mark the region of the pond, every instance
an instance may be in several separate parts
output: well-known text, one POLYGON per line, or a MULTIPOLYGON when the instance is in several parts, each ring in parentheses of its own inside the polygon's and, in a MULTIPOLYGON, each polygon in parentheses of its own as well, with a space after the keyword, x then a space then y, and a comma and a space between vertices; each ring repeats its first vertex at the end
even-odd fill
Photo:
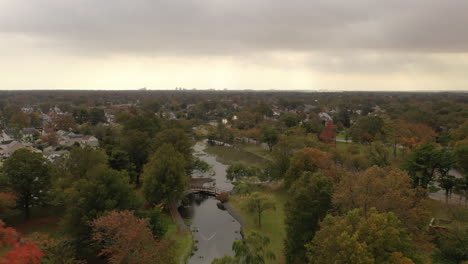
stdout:
MULTIPOLYGON (((193 237, 196 242, 197 249, 189 260, 189 264, 209 264, 213 259, 221 257, 225 255, 233 255, 232 246, 233 241, 242 239, 240 232, 241 228, 240 224, 225 210, 218 208, 218 201, 212 196, 201 193, 190 194, 179 210, 182 216, 186 219, 190 220, 193 237)), ((214 173, 212 177, 215 181, 206 184, 213 184, 219 189, 226 191, 232 190, 233 186, 226 178, 226 170, 227 166, 217 161, 215 156, 205 153, 206 141, 200 141, 195 146, 195 155, 212 166, 214 173)))

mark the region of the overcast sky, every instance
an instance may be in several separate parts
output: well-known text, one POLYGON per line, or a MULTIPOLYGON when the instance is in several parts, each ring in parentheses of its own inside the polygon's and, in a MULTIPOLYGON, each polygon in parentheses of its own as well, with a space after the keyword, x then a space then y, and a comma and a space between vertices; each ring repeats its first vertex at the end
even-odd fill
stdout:
POLYGON ((205 89, 282 89, 323 90, 468 90, 468 0, 198 0, 0 0, 0 89, 136 89, 144 87, 151 89, 172 89, 179 87, 205 89))

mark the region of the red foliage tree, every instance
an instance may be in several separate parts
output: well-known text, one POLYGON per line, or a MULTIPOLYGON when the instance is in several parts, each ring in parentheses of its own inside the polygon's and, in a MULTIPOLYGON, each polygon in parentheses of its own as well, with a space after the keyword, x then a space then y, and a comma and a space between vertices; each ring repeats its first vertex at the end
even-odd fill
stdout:
POLYGON ((328 121, 323 131, 320 135, 320 139, 325 142, 327 143, 331 143, 334 141, 336 133, 335 128, 333 121, 328 121))
POLYGON ((138 218, 130 211, 113 211, 106 215, 93 220, 90 224, 93 230, 92 238, 100 244, 103 248, 99 255, 108 257, 109 263, 114 264, 122 263, 137 264, 163 263, 166 264, 174 263, 174 252, 171 246, 165 242, 158 242, 153 235, 149 226, 149 219, 144 219, 138 218))
POLYGON ((0 264, 40 264, 44 254, 38 247, 30 241, 21 237, 18 232, 14 229, 9 227, 5 227, 4 222, 0 220, 0 250, 4 249, 4 248, 9 246, 13 247, 11 250, 7 251, 3 257, 0 257, 0 264))

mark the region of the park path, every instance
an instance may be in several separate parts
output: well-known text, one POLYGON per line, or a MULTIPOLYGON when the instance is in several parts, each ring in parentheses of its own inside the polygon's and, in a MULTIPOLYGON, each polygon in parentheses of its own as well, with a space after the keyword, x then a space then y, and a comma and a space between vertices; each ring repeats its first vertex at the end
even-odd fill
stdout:
POLYGON ((169 207, 170 212, 173 219, 178 226, 179 230, 188 230, 190 229, 185 222, 179 212, 178 209, 177 203, 175 201, 171 201, 173 202, 170 202, 169 207))

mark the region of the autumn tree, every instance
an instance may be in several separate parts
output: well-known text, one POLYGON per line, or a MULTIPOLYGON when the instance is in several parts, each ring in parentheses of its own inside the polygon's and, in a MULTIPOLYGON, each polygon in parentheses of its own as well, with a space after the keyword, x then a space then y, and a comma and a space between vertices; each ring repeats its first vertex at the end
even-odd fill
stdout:
POLYGON ((274 146, 271 155, 273 160, 268 164, 268 168, 270 175, 271 179, 276 180, 284 178, 287 171, 289 169, 291 158, 296 151, 302 149, 306 147, 316 147, 319 143, 318 139, 314 136, 282 135, 278 143, 274 146))
POLYGON ((40 250, 38 246, 33 243, 28 239, 24 238, 14 229, 10 227, 5 227, 4 221, 0 220, 0 251, 3 254, 0 254, 0 264, 41 264, 44 253, 40 250))
POLYGON ((320 139, 326 143, 331 143, 335 141, 336 132, 335 130, 335 126, 333 122, 334 121, 328 121, 324 129, 320 135, 320 139))
POLYGON ((312 173, 316 172, 321 171, 325 174, 329 173, 333 166, 333 162, 330 156, 326 153, 314 148, 305 148, 301 150, 296 152, 292 158, 290 165, 286 173, 285 178, 285 185, 288 189, 295 180, 302 176, 303 173, 307 171, 312 173))
POLYGON ((156 151, 145 166, 143 174, 143 193, 147 201, 152 204, 163 202, 169 202, 180 198, 186 189, 188 184, 188 179, 184 169, 186 162, 182 154, 177 151, 171 144, 164 144, 156 151))
POLYGON ((408 230, 414 234, 416 239, 421 240, 425 239, 424 235, 428 213, 425 202, 424 195, 420 190, 412 188, 412 182, 411 178, 406 172, 394 167, 381 168, 374 166, 361 173, 354 174, 349 173, 342 176, 340 182, 336 187, 333 197, 333 202, 337 209, 343 213, 357 208, 362 210, 365 215, 373 208, 382 213, 392 212, 396 214, 408 230))
POLYGON ((42 136, 41 137, 41 142, 44 143, 45 143, 50 146, 54 146, 58 145, 59 141, 59 135, 52 129, 46 129, 46 134, 42 136))
POLYGON ((413 253, 410 235, 405 230, 396 216, 392 213, 379 213, 373 209, 365 216, 360 215, 360 210, 356 209, 343 216, 334 216, 328 215, 321 224, 320 230, 318 231, 313 239, 307 246, 308 263, 315 264, 343 263, 364 264, 414 264, 413 253))
POLYGON ((257 224, 261 229, 261 218, 263 213, 268 210, 275 210, 276 208, 275 203, 272 197, 262 193, 258 192, 253 192, 253 193, 246 197, 242 202, 242 208, 248 212, 252 214, 256 214, 257 218, 257 224))
POLYGON ((235 253, 235 257, 229 256, 225 256, 221 258, 213 260, 212 264, 264 264, 271 260, 275 260, 276 258, 274 252, 269 249, 270 240, 268 237, 264 236, 257 232, 253 231, 242 240, 237 240, 233 242, 232 248, 235 253))
POLYGON ((157 241, 153 235, 149 226, 149 220, 138 218, 130 211, 113 211, 103 216, 94 219, 90 224, 93 232, 92 237, 94 241, 98 242, 101 247, 100 256, 106 256, 110 264, 118 264, 122 263, 135 264, 168 264, 175 263, 175 252, 172 247, 166 242, 157 241))
POLYGON ((53 129, 68 131, 77 129, 77 125, 75 119, 73 115, 65 114, 53 114, 51 120, 51 125, 53 129))
POLYGON ((17 198, 17 204, 23 209, 25 220, 29 220, 30 216, 30 208, 34 206, 39 206, 44 204, 47 200, 48 192, 50 188, 51 179, 50 174, 50 166, 48 161, 39 153, 32 152, 25 149, 20 149, 15 152, 4 162, 2 170, 5 175, 6 184, 14 193, 17 198))
POLYGON ((304 245, 310 242, 319 228, 319 223, 323 218, 331 207, 332 191, 333 186, 331 180, 319 173, 304 172, 302 176, 293 183, 288 193, 288 199, 286 203, 285 210, 286 237, 285 242, 285 253, 288 264, 304 263, 306 256, 306 250, 304 245))

